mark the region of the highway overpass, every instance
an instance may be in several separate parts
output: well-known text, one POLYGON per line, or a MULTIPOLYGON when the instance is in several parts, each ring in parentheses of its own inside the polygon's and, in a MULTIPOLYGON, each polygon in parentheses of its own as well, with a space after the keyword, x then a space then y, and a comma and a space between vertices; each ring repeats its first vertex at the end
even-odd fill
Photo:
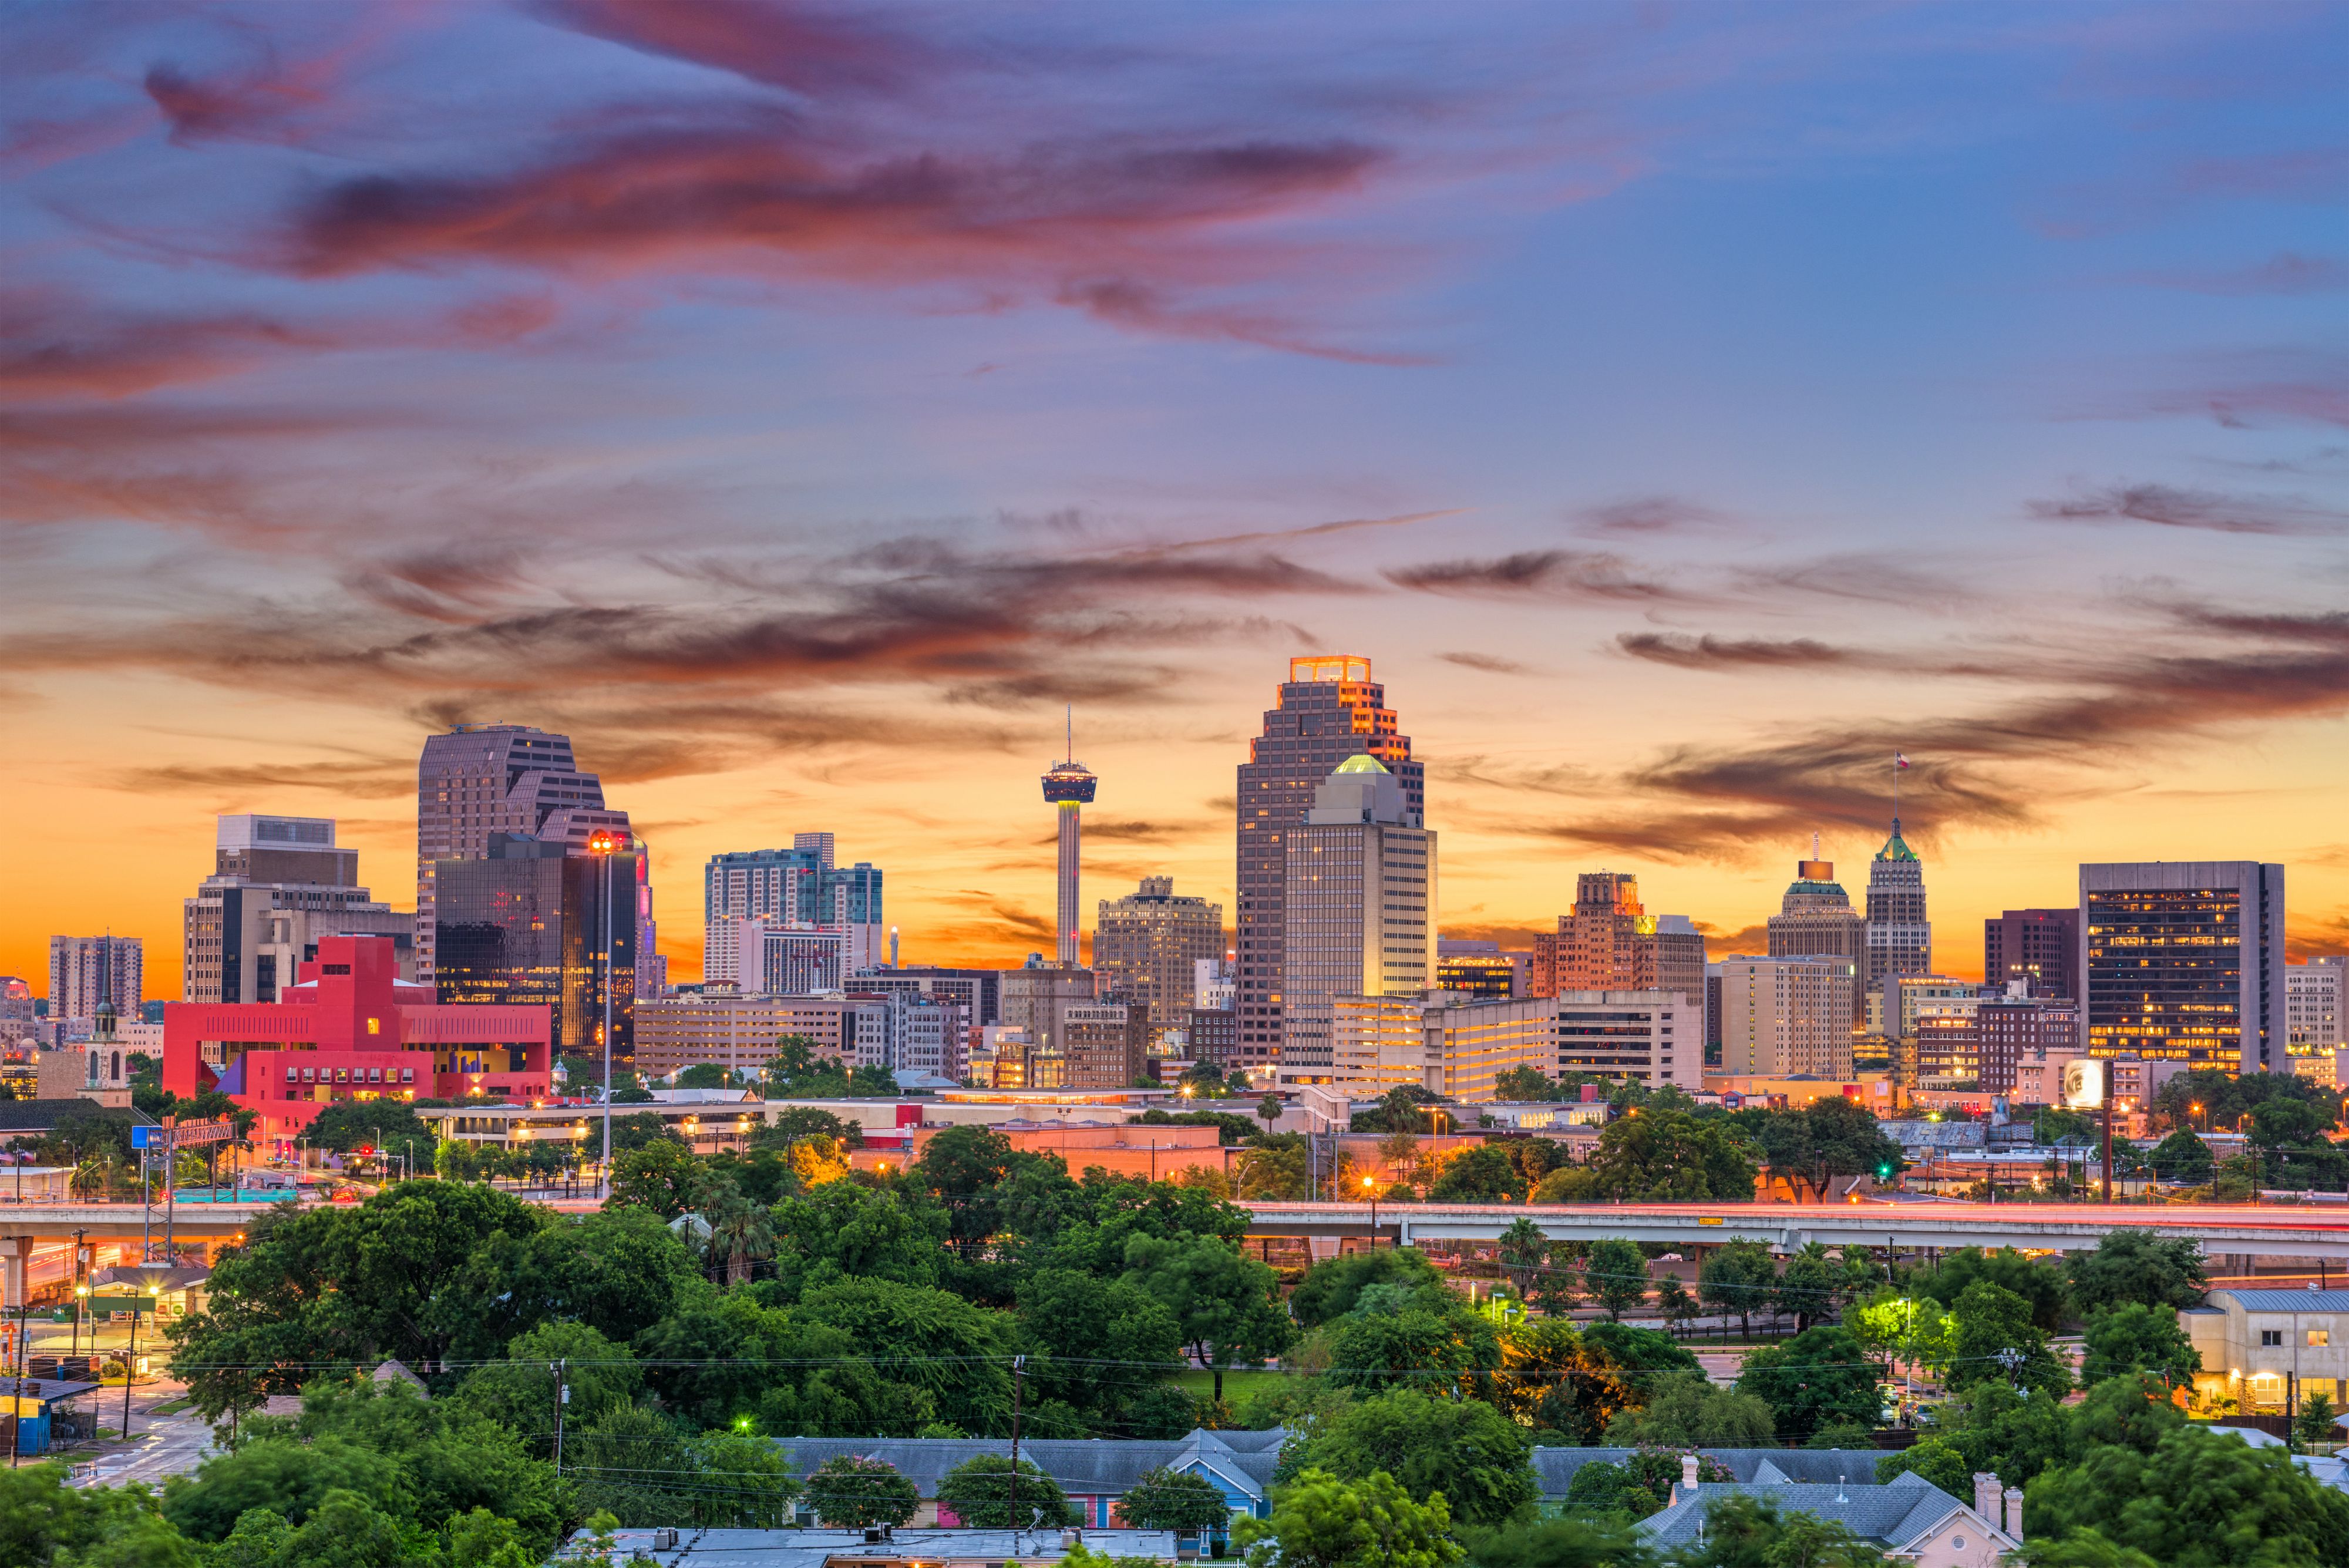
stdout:
MULTIPOLYGON (((1387 1244, 1494 1240, 1519 1219, 1530 1220, 1551 1240, 1588 1242, 1609 1238, 1704 1246, 1744 1238, 1790 1252, 1809 1241, 1906 1249, 2013 1246, 2024 1249, 2078 1250, 2092 1248, 2115 1229, 2141 1229, 2195 1239, 2209 1255, 2257 1254, 2349 1262, 2349 1206, 2014 1204, 1866 1201, 1816 1205, 1713 1205, 1686 1204, 1517 1205, 1377 1204, 1377 1234, 1387 1244)), ((1372 1207, 1364 1203, 1256 1201, 1241 1205, 1253 1214, 1249 1236, 1335 1240, 1371 1236, 1372 1207)))

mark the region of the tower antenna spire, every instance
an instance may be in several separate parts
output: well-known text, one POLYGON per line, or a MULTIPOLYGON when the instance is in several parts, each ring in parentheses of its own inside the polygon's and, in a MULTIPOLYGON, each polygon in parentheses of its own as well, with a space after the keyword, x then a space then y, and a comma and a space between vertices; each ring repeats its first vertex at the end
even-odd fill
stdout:
POLYGON ((1064 759, 1073 761, 1072 728, 1072 704, 1064 705, 1064 759))

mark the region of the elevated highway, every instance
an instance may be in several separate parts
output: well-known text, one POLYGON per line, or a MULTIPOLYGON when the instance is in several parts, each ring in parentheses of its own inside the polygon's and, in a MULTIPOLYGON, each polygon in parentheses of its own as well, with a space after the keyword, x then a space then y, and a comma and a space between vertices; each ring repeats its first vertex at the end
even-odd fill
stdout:
MULTIPOLYGON (((2052 1250, 2088 1250, 2116 1230, 2140 1229, 2194 1239, 2210 1254, 2260 1254, 2349 1262, 2349 1206, 2016 1204, 1864 1202, 1810 1205, 1661 1204, 1514 1205, 1377 1204, 1376 1234, 1388 1244, 1495 1240, 1518 1220, 1529 1220, 1551 1240, 1585 1242, 1611 1238, 1702 1246, 1749 1239, 1787 1251, 1809 1243, 1907 1248, 2011 1247, 2052 1250)), ((1252 1201, 1250 1236, 1335 1240, 1372 1234, 1371 1205, 1350 1202, 1252 1201)))

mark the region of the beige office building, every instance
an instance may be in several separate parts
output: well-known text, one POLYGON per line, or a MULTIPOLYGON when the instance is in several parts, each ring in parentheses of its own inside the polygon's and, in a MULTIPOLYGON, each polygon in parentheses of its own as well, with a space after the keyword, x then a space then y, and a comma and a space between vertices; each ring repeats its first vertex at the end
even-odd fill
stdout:
POLYGON ((1226 952, 1221 906, 1198 898, 1174 894, 1171 877, 1143 877, 1135 894, 1099 901, 1092 949, 1093 966, 1102 991, 1143 1006, 1154 1031, 1185 1028, 1196 992, 1199 963, 1221 961, 1226 952))
POLYGON ((1804 1075, 1845 1080, 1853 1074, 1852 988, 1857 982, 1854 964, 1847 959, 1816 956, 1775 958, 1736 957, 1722 961, 1722 1075, 1778 1077, 1804 1075))
POLYGON ((2344 1032, 2344 1000, 2349 1000, 2349 958, 2334 955, 2312 958, 2307 963, 2285 966, 2285 1014, 2288 1053, 2292 1071, 2333 1085, 2336 1054, 2349 1041, 2349 1032, 2344 1032))
MULTIPOLYGON (((1798 862, 1796 877, 1783 895, 1781 912, 1767 919, 1767 952, 1770 957, 1832 956, 1851 961, 1856 974, 1863 971, 1868 951, 1865 917, 1854 908, 1847 891, 1835 878, 1834 863, 1819 858, 1815 836, 1812 859, 1798 862)), ((1862 1019, 1868 999, 1854 987, 1855 1023, 1862 1019)))
POLYGON ((776 1055, 778 1041, 788 1034, 805 1038, 814 1052, 853 1066, 860 1062, 859 1023, 869 1032, 885 1027, 887 1004, 885 999, 842 996, 776 996, 714 989, 637 1002, 636 1016, 636 1063, 640 1075, 661 1078, 688 1066, 712 1063, 736 1072, 757 1074, 776 1055))
POLYGON ((1279 1065, 1282 1082, 1325 1082, 1334 1072, 1333 1008, 1336 997, 1350 995, 1419 997, 1435 985, 1436 834, 1407 824, 1410 815, 1398 781, 1375 758, 1361 753, 1340 764, 1319 787, 1304 825, 1287 835, 1282 1006, 1286 1028, 1279 1065))

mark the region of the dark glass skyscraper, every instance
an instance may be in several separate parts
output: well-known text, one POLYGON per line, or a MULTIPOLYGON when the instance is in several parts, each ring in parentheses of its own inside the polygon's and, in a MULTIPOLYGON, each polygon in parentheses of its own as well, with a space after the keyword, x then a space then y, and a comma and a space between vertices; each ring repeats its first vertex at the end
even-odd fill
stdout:
POLYGON ((1404 826, 1424 826, 1424 767, 1414 759, 1365 657, 1333 655, 1293 659, 1273 710, 1264 712, 1262 734, 1250 742, 1250 758, 1237 770, 1237 993, 1238 1065, 1260 1065, 1277 1061, 1283 1033, 1282 974, 1285 959, 1287 836, 1312 809, 1315 791, 1340 763, 1357 753, 1375 757, 1393 775, 1402 793, 1404 826))
POLYGON ((636 965, 637 855, 630 851, 587 857, 567 854, 565 845, 501 833, 487 844, 488 857, 444 860, 437 864, 436 948, 440 957, 434 984, 443 1003, 544 1003, 552 1008, 552 1041, 558 1055, 600 1056, 608 941, 614 1057, 632 1057, 636 965))
POLYGON ((2246 1073, 2291 1071, 2284 1029, 2284 867, 2251 861, 2085 864, 2080 867, 2081 970, 2086 1044, 2092 1056, 2137 1055, 2246 1073))

